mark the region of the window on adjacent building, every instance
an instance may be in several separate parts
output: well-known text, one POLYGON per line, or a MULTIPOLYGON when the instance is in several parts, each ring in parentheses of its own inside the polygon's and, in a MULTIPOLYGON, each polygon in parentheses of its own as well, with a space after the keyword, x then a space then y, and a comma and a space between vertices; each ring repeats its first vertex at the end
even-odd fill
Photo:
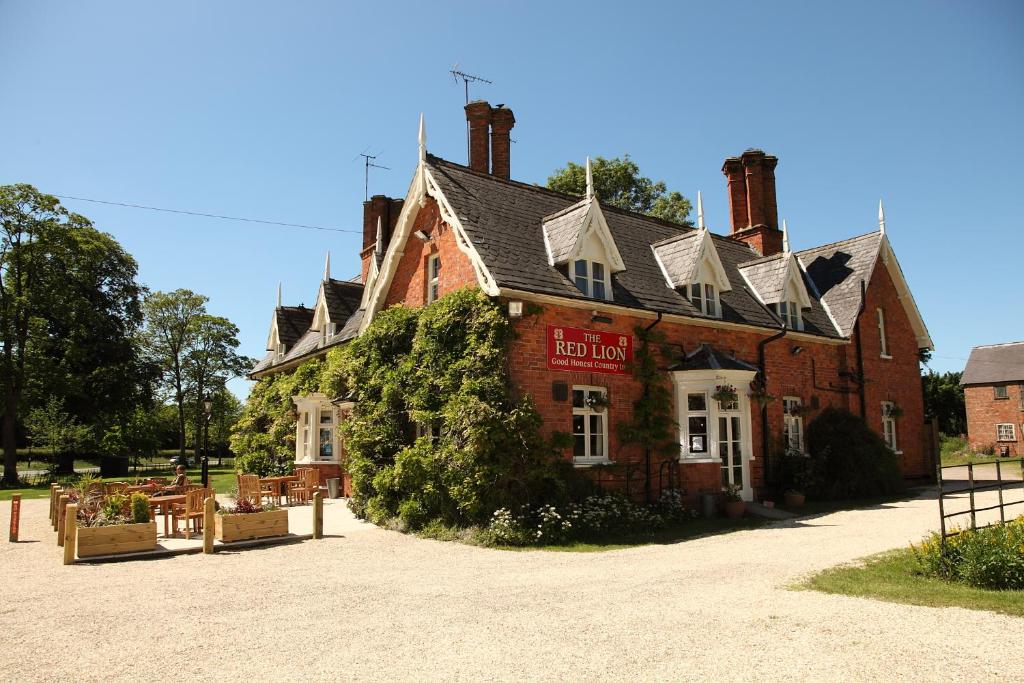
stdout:
POLYGON ((878 326, 880 346, 880 357, 889 358, 890 356, 888 351, 885 324, 885 318, 883 309, 879 308, 877 310, 878 326))
POLYGON ((1008 399, 1008 387, 1004 385, 1002 386, 994 386, 994 398, 1000 400, 1004 399, 1008 399))
POLYGON ((1015 424, 1011 423, 996 424, 997 437, 997 441, 1016 441, 1015 424))
POLYGON ((718 312, 719 310, 717 294, 714 285, 706 283, 692 283, 688 289, 688 298, 697 310, 703 314, 712 317, 719 317, 718 312))
POLYGON ((439 279, 441 268, 441 262, 439 253, 429 256, 428 263, 427 302, 430 303, 439 299, 439 279))
POLYGON ((803 330, 802 312, 800 307, 796 302, 786 301, 782 301, 772 306, 773 310, 780 318, 785 326, 789 329, 798 331, 803 330))
POLYGON ((788 396, 783 398, 784 418, 784 437, 787 450, 804 453, 804 436, 803 417, 801 413, 802 400, 797 397, 788 396))
POLYGON ((882 402, 882 433, 884 441, 889 448, 894 451, 898 451, 896 419, 891 413, 894 406, 892 402, 882 402))
POLYGON ((590 463, 607 462, 608 436, 607 426, 606 391, 603 387, 574 386, 572 390, 572 429, 574 442, 573 451, 574 461, 583 464, 590 463))
POLYGON ((608 276, 609 271, 605 264, 597 261, 575 260, 573 264, 573 281, 577 288, 587 296, 597 299, 603 299, 607 300, 611 298, 611 286, 608 276))

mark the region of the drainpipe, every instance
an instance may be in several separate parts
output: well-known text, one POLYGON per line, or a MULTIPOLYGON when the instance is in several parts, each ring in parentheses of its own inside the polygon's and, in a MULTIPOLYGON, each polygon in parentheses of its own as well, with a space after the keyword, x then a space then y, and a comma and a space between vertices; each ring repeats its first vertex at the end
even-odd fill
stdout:
MULTIPOLYGON (((648 444, 645 448, 645 487, 644 491, 645 499, 645 503, 650 504, 651 500, 651 450, 648 444)), ((645 332, 649 332, 662 321, 663 314, 659 311, 657 314, 657 319, 644 328, 645 332)), ((649 385, 645 382, 643 390, 643 395, 645 399, 649 396, 649 385)), ((644 343, 646 349, 648 342, 645 338, 644 343)))
POLYGON ((865 383, 861 336, 861 317, 866 305, 866 287, 865 282, 861 279, 861 300, 855 323, 855 343, 858 372, 858 379, 860 412, 862 419, 866 421, 866 408, 865 383))

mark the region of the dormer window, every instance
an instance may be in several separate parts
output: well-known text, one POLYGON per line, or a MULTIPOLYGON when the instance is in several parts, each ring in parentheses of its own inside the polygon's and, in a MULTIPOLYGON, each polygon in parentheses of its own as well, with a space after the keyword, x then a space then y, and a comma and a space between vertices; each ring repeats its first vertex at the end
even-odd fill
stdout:
POLYGON ((707 283, 694 283, 689 286, 689 299, 697 310, 708 317, 719 317, 719 308, 717 298, 717 293, 714 285, 707 283))
POLYGON ((276 353, 278 358, 283 357, 286 352, 286 345, 282 343, 277 344, 276 353))
POLYGON ((602 262, 585 260, 576 260, 573 264, 574 285, 585 295, 592 298, 611 300, 611 286, 609 278, 608 268, 602 262))
POLYGON ((772 310, 777 314, 782 321, 785 327, 792 330, 799 331, 803 330, 802 312, 798 303, 790 301, 783 301, 771 305, 772 310))

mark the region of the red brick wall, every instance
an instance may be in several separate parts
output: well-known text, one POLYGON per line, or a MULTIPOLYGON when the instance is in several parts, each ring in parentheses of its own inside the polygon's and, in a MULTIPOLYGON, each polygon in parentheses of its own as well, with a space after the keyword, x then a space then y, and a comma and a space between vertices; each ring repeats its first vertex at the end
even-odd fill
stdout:
POLYGON ((400 303, 410 306, 422 306, 426 304, 427 290, 427 261, 432 254, 440 254, 441 270, 439 278, 439 296, 464 287, 478 284, 476 273, 467 255, 458 247, 453 230, 442 221, 436 201, 428 197, 425 206, 419 210, 403 254, 398 264, 385 301, 385 307, 400 303), (411 234, 419 230, 433 238, 428 242, 424 242, 411 234))
POLYGON ((972 448, 977 450, 994 445, 998 454, 1001 447, 1008 446, 1011 457, 1024 455, 1024 450, 1021 446, 1021 431, 1024 418, 1024 386, 1015 383, 1006 384, 1008 399, 995 399, 993 385, 965 386, 965 395, 967 415, 968 438, 972 448), (1015 425, 1015 441, 997 441, 997 423, 1011 423, 1015 425))
POLYGON ((897 420, 897 447, 902 452, 901 463, 905 477, 930 477, 934 468, 925 450, 924 405, 916 338, 907 315, 897 296, 894 285, 886 267, 879 260, 867 289, 865 308, 861 316, 862 351, 865 371, 866 420, 873 429, 881 430, 881 402, 890 400, 903 408, 903 414, 897 420), (884 311, 887 348, 890 358, 882 358, 877 313, 878 307, 884 311))

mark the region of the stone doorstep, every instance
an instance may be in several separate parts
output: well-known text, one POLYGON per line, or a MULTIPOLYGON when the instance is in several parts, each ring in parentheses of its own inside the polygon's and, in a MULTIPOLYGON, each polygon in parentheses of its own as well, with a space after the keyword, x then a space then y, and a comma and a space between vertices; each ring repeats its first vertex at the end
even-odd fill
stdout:
MULTIPOLYGON (((83 559, 75 558, 75 564, 87 564, 156 559, 182 555, 202 553, 203 549, 201 537, 197 545, 173 548, 158 547, 156 550, 143 552, 96 556, 83 559)), ((218 540, 214 541, 214 552, 221 550, 229 550, 290 544, 312 539, 312 534, 288 534, 290 535, 261 539, 254 539, 225 543, 218 540)))
POLYGON ((776 520, 786 520, 798 517, 797 514, 777 508, 769 508, 755 502, 748 501, 745 508, 747 512, 759 517, 776 520))

